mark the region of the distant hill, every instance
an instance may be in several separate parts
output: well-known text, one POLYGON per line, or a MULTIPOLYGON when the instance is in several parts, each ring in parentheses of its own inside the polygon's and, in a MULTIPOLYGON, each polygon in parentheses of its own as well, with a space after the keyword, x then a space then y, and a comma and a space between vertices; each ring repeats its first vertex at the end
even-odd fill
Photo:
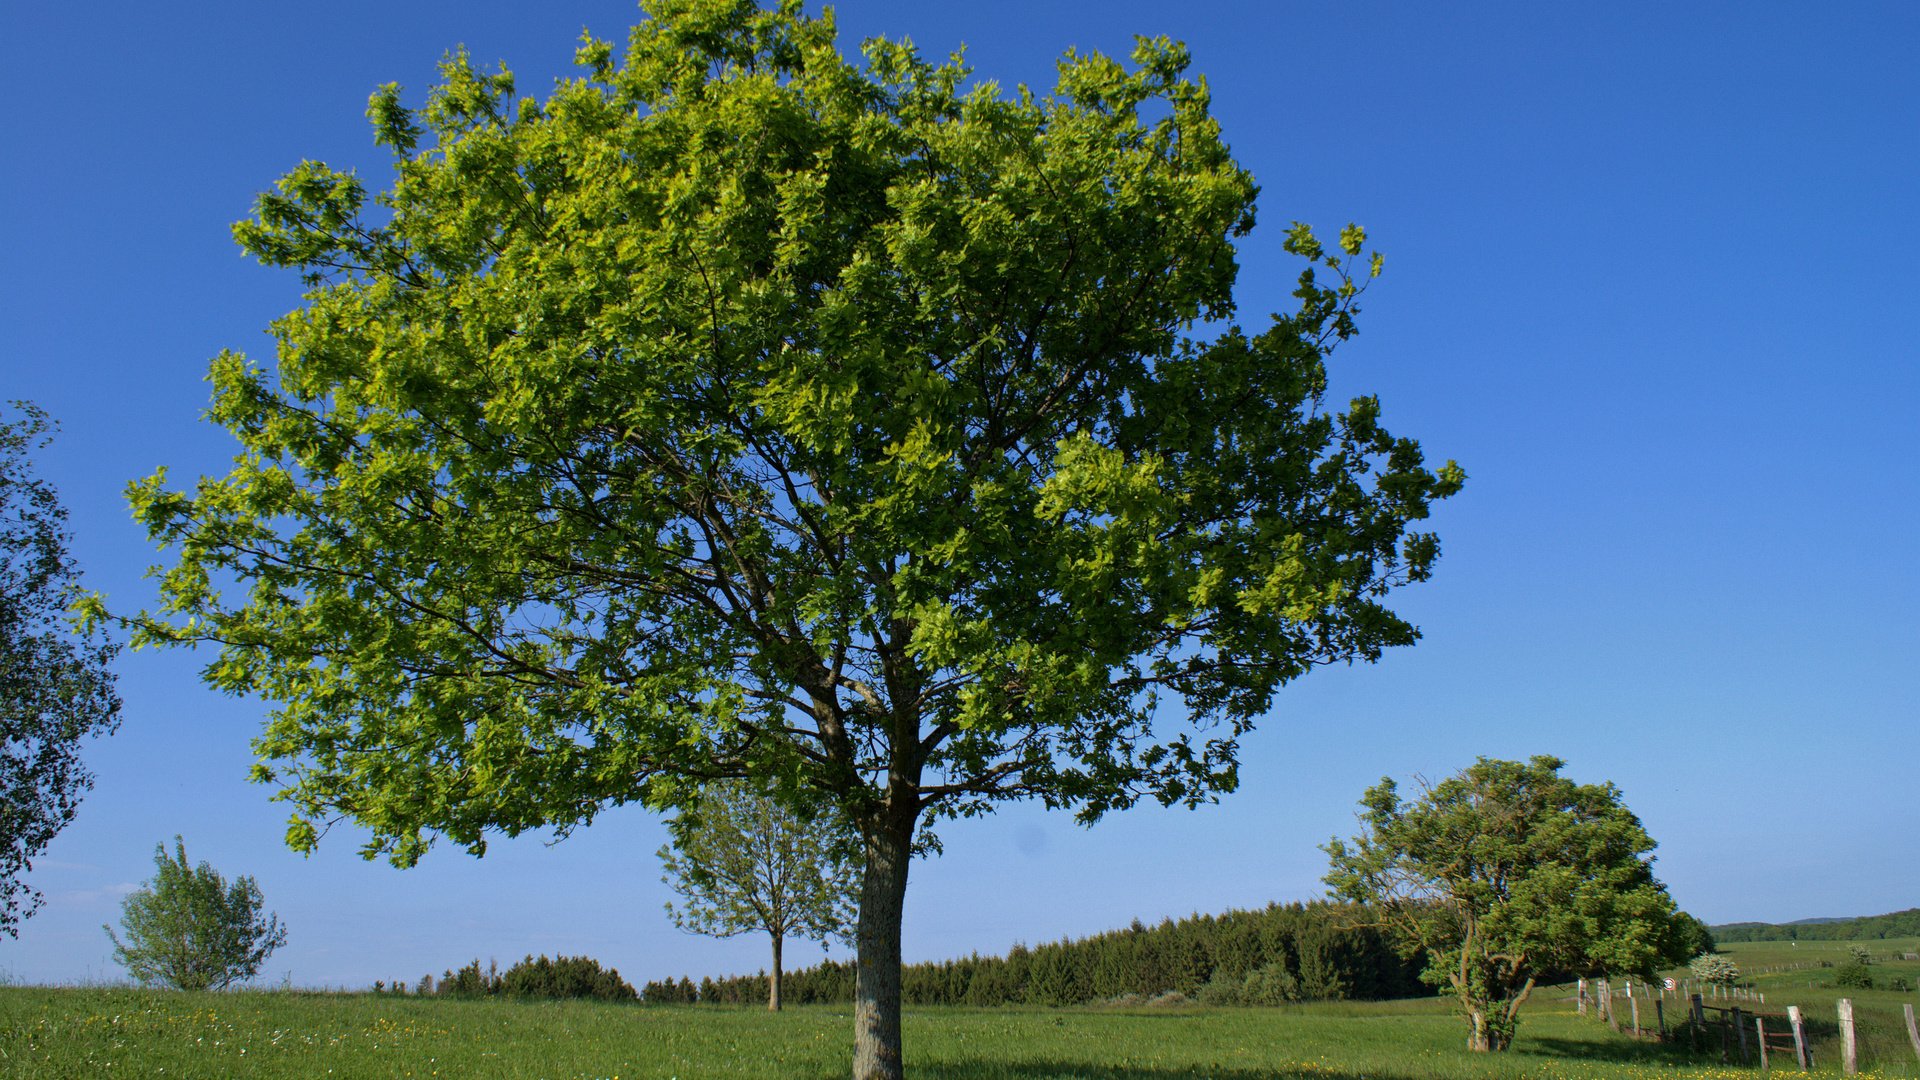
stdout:
POLYGON ((1866 917, 1805 919, 1783 924, 1747 922, 1710 926, 1709 930, 1717 942, 1808 940, 1864 940, 1920 936, 1920 907, 1896 912, 1866 917))

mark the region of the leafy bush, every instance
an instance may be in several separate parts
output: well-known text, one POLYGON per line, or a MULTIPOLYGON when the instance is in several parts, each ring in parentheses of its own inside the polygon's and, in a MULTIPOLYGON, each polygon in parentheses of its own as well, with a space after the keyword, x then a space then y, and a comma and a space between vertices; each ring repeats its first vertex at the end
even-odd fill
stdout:
POLYGON ((1269 964, 1246 974, 1243 978, 1225 978, 1218 975, 1199 989, 1197 996, 1201 1004, 1236 1006, 1276 1006, 1302 1000, 1301 983, 1281 964, 1269 964))
POLYGON ((543 955, 537 958, 529 956, 506 971, 500 979, 501 991, 510 997, 555 999, 586 998, 614 1001, 631 1001, 639 998, 636 989, 620 977, 616 969, 604 969, 590 957, 557 957, 551 960, 543 955))
POLYGON ((1834 968, 1833 984, 1835 988, 1872 989, 1873 983, 1868 966, 1853 960, 1834 968))
POLYGON ((1891 978, 1887 985, 1887 989, 1898 992, 1907 992, 1913 989, 1911 982, 1905 976, 1896 976, 1891 978))
POLYGON ((1853 962, 1865 967, 1873 962, 1869 949, 1859 945, 1852 945, 1847 948, 1853 962))
POLYGON ((1691 960, 1689 966, 1693 977, 1697 982, 1723 986, 1731 986, 1739 979, 1740 973, 1736 964, 1726 956, 1714 953, 1702 953, 1691 960))

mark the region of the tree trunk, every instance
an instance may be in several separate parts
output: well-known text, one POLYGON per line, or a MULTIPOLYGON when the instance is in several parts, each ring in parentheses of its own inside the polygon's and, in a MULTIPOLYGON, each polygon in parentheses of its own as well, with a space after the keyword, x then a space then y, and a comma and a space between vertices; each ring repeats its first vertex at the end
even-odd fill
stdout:
POLYGON ((858 917, 853 1080, 903 1080, 901 1025, 901 927, 911 850, 911 836, 918 815, 908 815, 904 824, 889 821, 864 835, 866 862, 858 917))
POLYGON ((1469 1012, 1471 1025, 1468 1047, 1471 1052, 1488 1052, 1492 1049, 1490 1045, 1488 1027, 1484 1011, 1478 1008, 1471 1008, 1469 1012))
POLYGON ((772 936, 772 961, 768 1007, 769 1011, 778 1012, 781 1008, 782 952, 783 936, 775 932, 772 936))

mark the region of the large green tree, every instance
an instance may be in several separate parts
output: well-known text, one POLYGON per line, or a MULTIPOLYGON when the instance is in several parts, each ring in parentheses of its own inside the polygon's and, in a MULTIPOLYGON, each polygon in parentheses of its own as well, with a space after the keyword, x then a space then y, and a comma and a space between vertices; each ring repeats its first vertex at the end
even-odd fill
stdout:
POLYGON ((1360 834, 1326 844, 1332 866, 1326 880, 1336 895, 1368 905, 1383 926, 1395 932, 1409 952, 1428 956, 1424 980, 1453 993, 1470 1026, 1469 1048, 1485 1051, 1509 1048, 1523 1006, 1540 976, 1547 973, 1652 975, 1659 965, 1681 962, 1694 940, 1665 888, 1651 873, 1653 842, 1612 784, 1582 785, 1560 775, 1561 760, 1538 755, 1523 763, 1482 758, 1456 775, 1426 787, 1418 800, 1402 801, 1395 781, 1387 777, 1363 795, 1360 834))
POLYGON ((662 880, 683 897, 679 905, 667 904, 668 916, 683 930, 719 937, 765 932, 772 947, 767 1006, 771 1012, 781 1009, 784 940, 793 935, 825 944, 849 937, 855 926, 860 875, 856 839, 832 811, 806 818, 742 781, 722 781, 709 786, 669 825, 672 842, 658 850, 665 872, 662 880))
POLYGON ((1192 805, 1234 787, 1237 745, 1281 685, 1323 663, 1372 659, 1418 634, 1383 604, 1391 588, 1429 575, 1439 546, 1412 526, 1463 480, 1383 429, 1375 399, 1326 406, 1326 352, 1353 331, 1353 300, 1369 272, 1355 227, 1330 249, 1296 226, 1288 247, 1308 260, 1294 310, 1249 333, 1234 325, 1235 239, 1253 226, 1255 183, 1231 158, 1181 46, 1142 40, 1131 62, 1069 53, 1050 97, 974 83, 958 59, 930 64, 906 44, 870 41, 859 65, 839 53, 831 19, 739 0, 652 0, 624 55, 589 39, 578 53, 585 74, 538 100, 456 55, 418 110, 389 85, 369 105, 376 138, 394 151, 394 181, 372 198, 358 176, 309 162, 282 179, 235 232, 247 252, 306 275, 306 303, 276 323, 277 365, 225 353, 212 363, 212 416, 244 445, 232 471, 182 492, 158 475, 133 489, 135 512, 176 556, 142 640, 216 642, 211 683, 275 702, 257 773, 295 807, 289 842, 309 848, 323 823, 347 817, 371 830, 367 852, 412 864, 437 833, 480 853, 491 830, 573 829, 619 803, 673 806, 710 780, 742 776, 836 808, 863 836, 855 1074, 899 1076, 899 933, 910 858, 932 820, 1030 797, 1092 819, 1145 798, 1192 805))
POLYGON ((93 777, 78 754, 82 740, 111 732, 118 726, 121 706, 110 665, 117 646, 98 632, 76 633, 68 620, 69 605, 80 598, 78 567, 71 554, 66 512, 53 485, 34 474, 31 452, 45 447, 55 427, 43 411, 28 402, 15 402, 13 419, 0 419, 0 933, 17 936, 20 922, 37 908, 41 897, 22 880, 34 860, 72 819, 93 777))

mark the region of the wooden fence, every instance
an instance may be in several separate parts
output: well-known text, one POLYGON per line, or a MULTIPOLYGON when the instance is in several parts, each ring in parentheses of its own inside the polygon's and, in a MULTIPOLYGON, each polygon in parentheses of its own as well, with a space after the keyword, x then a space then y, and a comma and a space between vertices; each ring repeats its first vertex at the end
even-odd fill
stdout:
MULTIPOLYGON (((1689 993, 1683 1028, 1692 1050, 1711 1052, 1717 1039, 1722 1063, 1756 1066, 1764 1070, 1795 1065, 1805 1072, 1813 1069, 1813 1047, 1806 1019, 1799 1006, 1788 1006, 1784 1014, 1770 1013, 1738 1004, 1708 1005, 1702 993, 1689 993)), ((1664 1040, 1681 1037, 1680 1026, 1669 1031, 1663 1003, 1668 995, 1678 996, 1678 991, 1630 979, 1617 989, 1605 978, 1577 982, 1577 1012, 1582 1015, 1594 1015, 1617 1031, 1664 1040), (1624 1022, 1619 1012, 1623 1000, 1629 1013, 1624 1022)), ((1838 999, 1835 1010, 1842 1068, 1848 1076, 1859 1072, 1859 1041, 1852 999, 1838 999)), ((1916 1057, 1920 1057, 1920 1024, 1913 1004, 1903 1005, 1906 1036, 1916 1057)), ((1758 994, 1732 998, 1763 1005, 1765 996, 1758 994)), ((1836 1028, 1822 1028, 1830 1035, 1836 1028)))
MULTIPOLYGON (((1784 1015, 1755 1012, 1736 1006, 1719 1007, 1705 1005, 1701 995, 1690 996, 1689 1037, 1695 1050, 1709 1049, 1716 1034, 1721 1044, 1721 1061, 1731 1064, 1737 1059, 1740 1064, 1770 1069, 1778 1058, 1783 1065, 1789 1059, 1804 1072, 1813 1068, 1813 1053, 1806 1020, 1798 1006, 1789 1006, 1784 1015)), ((1840 999, 1835 1003, 1843 1073, 1851 1076, 1859 1071, 1859 1041, 1852 999, 1840 999)), ((1903 1010, 1907 1038, 1916 1056, 1920 1058, 1920 1027, 1913 1004, 1905 1004, 1903 1010)))

